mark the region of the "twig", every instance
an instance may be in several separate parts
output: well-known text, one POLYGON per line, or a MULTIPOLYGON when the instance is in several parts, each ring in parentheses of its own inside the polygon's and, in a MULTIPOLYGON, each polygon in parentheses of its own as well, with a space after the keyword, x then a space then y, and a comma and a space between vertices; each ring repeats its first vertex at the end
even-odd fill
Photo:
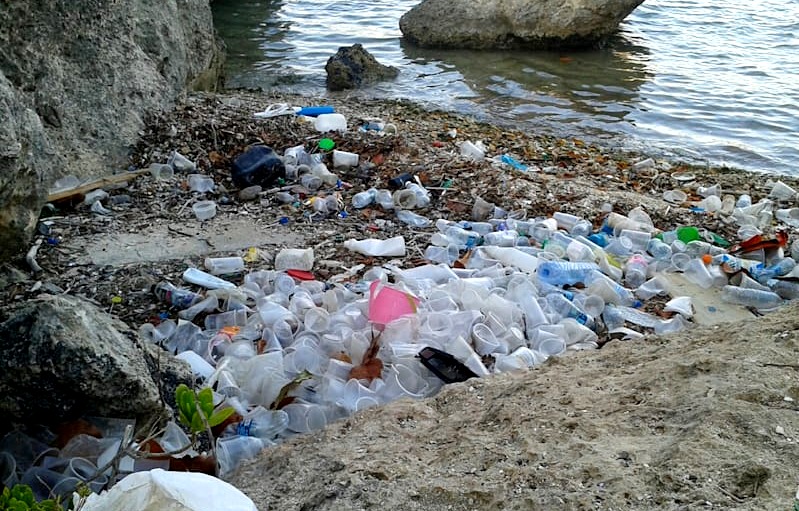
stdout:
POLYGON ((38 238, 26 255, 26 261, 34 273, 38 273, 43 271, 43 270, 36 260, 37 253, 43 241, 43 238, 38 238))

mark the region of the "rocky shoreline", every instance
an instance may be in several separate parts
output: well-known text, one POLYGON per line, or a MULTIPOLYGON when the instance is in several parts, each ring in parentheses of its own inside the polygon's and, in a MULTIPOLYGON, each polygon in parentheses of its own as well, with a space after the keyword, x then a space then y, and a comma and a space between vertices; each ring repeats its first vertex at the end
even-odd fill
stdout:
MULTIPOLYGON (((130 162, 137 168, 164 162, 174 149, 196 162, 199 172, 215 179, 216 191, 203 195, 189 192, 185 174, 161 182, 146 174, 110 190, 109 215, 97 215, 79 201, 58 203, 40 229, 37 259, 42 271, 31 276, 25 266, 6 267, 3 300, 4 318, 20 303, 44 293, 73 295, 93 303, 134 329, 171 313, 150 294, 151 285, 165 279, 177 282, 188 265, 201 267, 204 256, 245 255, 251 246, 259 251, 246 270, 272 269, 274 255, 282 248, 315 247, 315 278, 326 281, 361 263, 354 280, 370 266, 389 262, 405 268, 421 264, 433 228, 410 228, 379 208, 355 210, 349 204, 354 194, 407 172, 417 176, 431 190, 431 207, 415 211, 432 219, 468 220, 478 197, 508 211, 524 211, 529 219, 566 211, 601 225, 605 203, 621 214, 642 205, 660 229, 694 224, 736 242, 736 227, 722 215, 697 212, 689 207, 699 201, 698 187, 719 184, 725 194, 749 193, 754 201, 768 195, 774 177, 724 169, 706 169, 665 162, 637 166, 646 156, 613 151, 577 140, 533 135, 402 102, 314 98, 231 90, 223 94, 189 94, 174 111, 157 117, 143 133, 130 162), (348 214, 315 215, 308 195, 286 205, 275 199, 278 190, 301 193, 291 182, 243 199, 230 179, 230 162, 251 143, 263 142, 281 152, 300 143, 312 150, 322 135, 292 116, 256 120, 252 114, 278 102, 299 106, 329 103, 349 119, 348 133, 331 136, 339 149, 358 153, 371 164, 338 173, 345 185, 325 193, 337 195, 348 214), (342 249, 346 238, 385 238, 404 234, 409 255, 399 258, 362 258, 342 249), (523 173, 499 162, 469 160, 459 155, 458 142, 483 141, 490 156, 507 154, 528 167, 523 173), (206 197, 218 202, 218 216, 203 224, 193 218, 191 204, 206 197), (374 117, 397 126, 397 135, 357 131, 357 127, 374 117), (663 201, 663 191, 682 189, 689 197, 682 205, 663 201)), ((793 359, 797 342, 794 305, 759 318, 745 311, 738 322, 624 343, 603 336, 600 351, 573 353, 527 371, 451 385, 431 400, 400 402, 364 412, 273 448, 232 479, 262 509, 553 509, 687 509, 722 506, 728 509, 788 509, 795 489, 791 469, 796 450, 796 388, 793 359)), ((661 312, 662 302, 654 300, 650 311, 661 312)), ((794 188, 797 180, 780 176, 794 188)))

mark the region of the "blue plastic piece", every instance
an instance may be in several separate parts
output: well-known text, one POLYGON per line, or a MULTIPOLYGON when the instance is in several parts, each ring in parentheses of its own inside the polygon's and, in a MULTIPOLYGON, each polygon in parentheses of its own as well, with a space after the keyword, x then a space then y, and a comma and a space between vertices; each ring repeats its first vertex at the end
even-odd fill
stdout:
POLYGON ((527 166, 519 162, 510 156, 506 154, 501 156, 501 161, 509 165, 515 169, 523 172, 527 172, 527 166))
POLYGON ((304 107, 297 111, 295 115, 300 115, 304 116, 315 117, 324 114, 336 113, 334 107, 330 106, 311 106, 309 107, 304 107))

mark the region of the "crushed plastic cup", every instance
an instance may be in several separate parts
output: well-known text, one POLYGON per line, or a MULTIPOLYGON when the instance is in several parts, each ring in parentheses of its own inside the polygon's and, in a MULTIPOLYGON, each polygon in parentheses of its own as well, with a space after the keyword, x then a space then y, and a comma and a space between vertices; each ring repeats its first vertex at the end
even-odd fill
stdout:
POLYGON ((774 199, 781 200, 791 200, 797 197, 797 191, 791 187, 780 180, 779 180, 774 183, 772 188, 769 194, 769 197, 774 199))
POLYGON ((201 174, 189 174, 188 179, 189 187, 192 192, 204 193, 208 192, 213 191, 215 185, 213 180, 211 177, 201 174))
POLYGON ((173 151, 167 163, 177 172, 192 172, 196 170, 196 165, 191 161, 177 151, 173 151))
POLYGON ((218 460, 220 467, 220 475, 224 476, 231 473, 243 460, 254 458, 265 446, 264 442, 259 438, 253 436, 249 436, 235 435, 237 436, 218 438, 216 446, 218 460))
POLYGON ((473 143, 472 141, 465 141, 460 144, 460 151, 461 155, 467 158, 470 158, 476 161, 482 161, 485 156, 485 148, 482 142, 473 143))
POLYGON ((206 200, 204 201, 199 201, 192 205, 192 210, 194 213, 197 220, 202 221, 208 220, 212 218, 216 215, 217 209, 215 201, 206 200))
POLYGON ((691 318, 693 315, 693 311, 692 298, 689 296, 678 296, 667 302, 663 311, 676 312, 686 318, 691 318))
POLYGON ((667 190, 663 192, 662 196, 665 201, 674 204, 680 204, 684 203, 687 199, 687 194, 681 190, 674 189, 672 190, 667 190))

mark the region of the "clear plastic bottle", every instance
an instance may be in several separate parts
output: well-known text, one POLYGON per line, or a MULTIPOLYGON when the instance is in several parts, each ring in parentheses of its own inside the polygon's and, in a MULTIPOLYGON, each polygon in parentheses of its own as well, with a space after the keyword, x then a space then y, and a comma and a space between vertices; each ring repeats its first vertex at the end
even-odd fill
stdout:
POLYGON ((791 300, 799 298, 799 282, 795 282, 786 280, 771 279, 767 283, 770 289, 784 299, 791 300))
POLYGON ((445 231, 445 235, 453 242, 458 245, 463 245, 469 247, 473 247, 479 244, 481 237, 478 233, 468 231, 456 226, 451 226, 445 231))
POLYGON ((267 410, 262 407, 258 407, 250 413, 240 422, 236 428, 236 433, 241 436, 250 436, 259 438, 263 440, 271 440, 288 428, 289 416, 284 410, 267 410))
POLYGON ((168 282, 162 281, 154 286, 152 290, 153 294, 160 300, 173 306, 179 309, 185 309, 190 307, 203 299, 203 296, 184 288, 179 288, 168 282))
POLYGON ((432 223, 429 218, 417 214, 407 210, 397 210, 396 213, 397 218, 404 223, 412 227, 422 228, 429 227, 432 223))
POLYGON ((796 261, 791 258, 783 258, 776 263, 767 267, 761 264, 756 265, 749 268, 750 273, 759 283, 765 283, 769 280, 778 277, 784 276, 793 271, 796 266, 796 261))
POLYGON ((774 308, 782 304, 783 300, 777 293, 752 289, 746 289, 734 286, 727 285, 722 288, 722 300, 729 303, 733 303, 746 306, 751 306, 760 309, 769 309, 774 308))
POLYGON ((204 262, 205 268, 213 275, 220 275, 236 273, 243 271, 245 267, 244 261, 242 257, 225 257, 223 258, 206 258, 204 262))
POLYGON ((537 271, 538 279, 544 283, 557 286, 566 285, 573 285, 579 282, 587 282, 594 270, 600 269, 596 264, 587 262, 549 261, 545 261, 539 264, 537 271))
MULTIPOLYGON (((375 202, 378 193, 375 188, 371 188, 365 191, 357 193, 352 197, 352 206, 357 209, 365 208, 375 202)), ((393 200, 392 205, 393 207, 393 200)))

